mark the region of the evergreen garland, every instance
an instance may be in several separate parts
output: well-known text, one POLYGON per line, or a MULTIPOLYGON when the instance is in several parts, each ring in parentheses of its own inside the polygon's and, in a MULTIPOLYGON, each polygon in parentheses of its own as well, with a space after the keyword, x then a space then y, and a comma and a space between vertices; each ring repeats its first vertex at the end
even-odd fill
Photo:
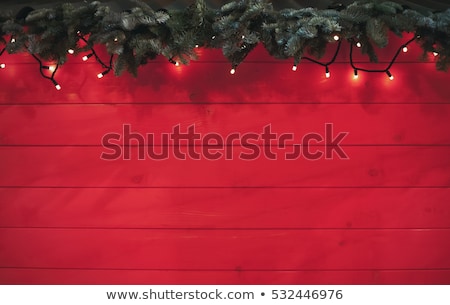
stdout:
POLYGON ((228 3, 217 10, 209 9, 203 0, 194 0, 192 5, 183 10, 155 10, 141 0, 133 0, 135 7, 128 11, 116 12, 97 1, 79 6, 61 4, 51 8, 39 9, 23 8, 16 16, 0 12, 0 42, 9 54, 26 52, 62 66, 67 60, 68 49, 78 53, 88 51, 98 44, 105 45, 109 53, 114 56, 113 68, 117 76, 126 70, 136 76, 138 67, 162 54, 172 62, 188 64, 191 59, 196 59, 195 47, 221 48, 224 55, 234 67, 240 64, 251 51, 261 42, 274 58, 293 59, 296 65, 306 53, 319 59, 324 55, 328 44, 334 42, 334 35, 352 42, 361 42, 362 50, 374 63, 378 60, 374 49, 388 46, 389 31, 401 36, 403 32, 415 33, 425 56, 429 51, 438 54, 436 65, 438 70, 446 71, 450 64, 450 10, 424 15, 394 2, 372 0, 355 2, 349 6, 323 10, 312 8, 274 10, 271 3, 266 0, 241 0, 228 3), (79 46, 80 36, 87 42, 87 46, 79 46))

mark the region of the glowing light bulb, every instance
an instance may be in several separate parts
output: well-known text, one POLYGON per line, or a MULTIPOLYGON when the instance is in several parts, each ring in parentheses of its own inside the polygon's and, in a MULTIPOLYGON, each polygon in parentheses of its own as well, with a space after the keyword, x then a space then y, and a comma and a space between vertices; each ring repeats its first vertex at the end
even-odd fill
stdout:
POLYGON ((332 38, 336 41, 339 41, 340 39, 341 38, 337 35, 336 35, 332 38))
POLYGON ((49 66, 48 69, 49 71, 54 72, 56 69, 56 67, 52 65, 53 66, 49 66))
POLYGON ((76 52, 72 49, 68 49, 67 52, 72 55, 76 52))
POLYGON ((407 53, 408 51, 408 47, 406 46, 404 47, 402 48, 404 49, 402 49, 404 53, 407 53))
POLYGON ((195 48, 198 48, 199 47, 198 43, 196 46, 195 44, 195 48))
POLYGON ((230 71, 230 74, 233 75, 236 73, 235 67, 234 69, 233 67, 230 71))
POLYGON ((437 52, 433 52, 433 54, 435 57, 439 55, 439 53, 437 52))
POLYGON ((85 61, 89 60, 89 58, 90 58, 95 54, 91 53, 90 54, 83 56, 82 60, 85 61))
POLYGON ((179 62, 175 62, 175 66, 178 66, 176 67, 180 66, 180 63, 179 62))
POLYGON ((293 65, 292 70, 292 71, 296 72, 294 71, 297 71, 297 65, 293 65))
POLYGON ((389 70, 387 71, 386 72, 386 73, 391 81, 394 80, 394 77, 389 70))
POLYGON ((6 68, 6 64, 2 63, 1 62, 0 67, 1 69, 5 69, 6 68))
POLYGON ((358 71, 357 69, 354 69, 354 76, 353 77, 355 80, 359 78, 358 71))
POLYGON ((109 73, 110 69, 106 70, 101 73, 97 74, 98 79, 100 79, 104 77, 105 75, 109 73))
POLYGON ((245 39, 245 35, 241 35, 243 36, 240 38, 245 39))
POLYGON ((117 42, 118 40, 118 38, 116 36, 114 39, 114 42, 117 42))
POLYGON ((362 44, 359 42, 357 42, 356 45, 359 49, 360 48, 362 47, 362 44))
POLYGON ((217 37, 215 35, 211 37, 212 39, 213 40, 217 37))
POLYGON ((58 90, 58 91, 62 89, 60 85, 56 83, 55 86, 56 90, 58 90))
POLYGON ((11 40, 11 43, 15 43, 16 41, 15 37, 14 39, 13 37, 11 40))
POLYGON ((326 73, 325 74, 326 78, 330 78, 331 76, 328 66, 326 66, 326 73))

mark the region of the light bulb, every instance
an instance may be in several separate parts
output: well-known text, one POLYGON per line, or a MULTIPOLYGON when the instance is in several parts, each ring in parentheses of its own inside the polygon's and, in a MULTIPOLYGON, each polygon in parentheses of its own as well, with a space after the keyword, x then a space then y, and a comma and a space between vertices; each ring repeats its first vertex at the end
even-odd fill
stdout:
POLYGON ((176 65, 177 67, 180 66, 180 63, 176 61, 175 63, 175 67, 176 65))
POLYGON ((340 39, 341 38, 337 35, 336 35, 332 38, 336 41, 339 41, 340 39))
POLYGON ((406 46, 404 47, 402 48, 404 49, 402 49, 404 53, 407 53, 408 51, 408 47, 406 46))
POLYGON ((236 73, 235 67, 234 69, 233 67, 230 71, 230 74, 233 75, 236 73))
POLYGON ((6 65, 7 64, 1 63, 0 66, 1 69, 5 69, 6 65))
POLYGON ((56 67, 52 65, 53 66, 49 66, 48 69, 49 71, 54 72, 56 69, 56 67))
POLYGON ((326 78, 330 78, 331 76, 328 66, 326 66, 326 73, 325 74, 326 78))
POLYGON ((72 55, 76 52, 72 49, 68 49, 67 52, 72 55))
POLYGON ((245 39, 245 35, 241 35, 243 36, 240 38, 245 39))
POLYGON ((83 56, 82 60, 85 61, 86 61, 95 54, 91 53, 90 54, 83 56))
POLYGON ((102 78, 107 74, 108 74, 110 70, 108 70, 110 69, 106 70, 101 73, 97 74, 97 76, 100 80, 102 78))
POLYGON ((359 42, 357 42, 356 45, 359 49, 360 48, 362 47, 362 44, 359 42))
POLYGON ((297 71, 297 65, 293 65, 292 70, 292 71, 296 72, 294 71, 297 71))
POLYGON ((386 73, 391 81, 394 80, 394 77, 389 70, 387 71, 386 72, 386 73))
POLYGON ((196 46, 195 44, 195 48, 198 48, 199 47, 198 43, 196 46))
POLYGON ((61 90, 61 86, 58 84, 55 85, 56 90, 59 90, 57 91, 61 90))
POLYGON ((435 57, 439 55, 439 53, 437 52, 433 52, 433 54, 435 57))
POLYGON ((215 35, 211 37, 213 40, 217 37, 215 35))
POLYGON ((14 39, 13 37, 11 40, 11 43, 15 43, 16 41, 15 37, 14 39))
POLYGON ((359 78, 358 71, 357 69, 354 69, 354 74, 353 78, 356 79, 358 79, 359 78))
POLYGON ((116 36, 114 39, 114 42, 117 42, 118 40, 118 38, 116 36))

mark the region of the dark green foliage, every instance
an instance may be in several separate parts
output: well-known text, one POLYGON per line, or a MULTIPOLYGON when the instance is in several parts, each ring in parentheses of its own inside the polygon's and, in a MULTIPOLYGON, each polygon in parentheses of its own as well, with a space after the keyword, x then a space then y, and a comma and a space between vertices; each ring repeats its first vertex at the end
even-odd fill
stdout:
POLYGON ((272 56, 283 59, 292 58, 297 64, 306 53, 318 58, 322 57, 335 34, 354 43, 358 40, 362 45, 361 51, 369 56, 371 61, 377 62, 375 49, 387 46, 390 31, 400 36, 405 32, 412 32, 419 36, 418 41, 425 54, 438 51, 437 70, 447 70, 450 65, 450 9, 444 12, 424 14, 403 7, 396 2, 371 0, 358 1, 346 7, 324 10, 311 8, 274 10, 269 0, 239 0, 228 3, 217 10, 207 9, 204 0, 197 0, 184 10, 154 10, 143 1, 133 0, 135 7, 128 11, 116 12, 97 1, 78 5, 62 4, 52 8, 35 10, 24 8, 15 17, 0 11, 0 42, 9 53, 27 52, 61 64, 67 60, 67 49, 73 49, 76 53, 88 51, 98 45, 104 45, 109 53, 116 55, 113 65, 117 76, 126 70, 136 76, 139 67, 161 55, 172 61, 188 64, 190 60, 196 59, 196 45, 222 49, 224 55, 235 67, 261 42, 272 56), (79 45, 80 37, 87 39, 87 46, 79 45), (11 34, 15 40, 10 42, 11 34))

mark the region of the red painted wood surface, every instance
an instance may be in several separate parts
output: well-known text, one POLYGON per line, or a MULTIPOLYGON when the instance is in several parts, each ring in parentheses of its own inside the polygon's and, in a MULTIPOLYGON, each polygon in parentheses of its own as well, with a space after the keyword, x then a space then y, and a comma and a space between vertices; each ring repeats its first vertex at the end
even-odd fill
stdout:
MULTIPOLYGON (((390 82, 384 74, 361 74, 359 80, 353 80, 345 50, 331 67, 332 79, 325 79, 323 67, 302 62, 297 72, 291 72, 291 62, 271 59, 261 47, 250 55, 234 76, 229 75, 230 67, 217 51, 199 50, 202 59, 186 67, 174 67, 161 58, 141 69, 139 78, 108 76, 99 81, 96 77, 100 67, 94 63, 81 63, 79 57, 72 58, 56 75, 63 88, 59 93, 47 80, 40 79, 36 64, 26 55, 2 56, 8 67, 0 72, 0 284, 450 284, 450 107, 449 74, 435 71, 432 55, 427 62, 419 61, 419 50, 412 45, 392 69, 396 80, 390 82), (293 132, 298 140, 308 132, 324 133, 325 123, 334 123, 334 130, 349 132, 342 145, 350 160, 271 160, 261 157, 254 161, 232 160, 136 160, 104 161, 100 159, 102 135, 109 132, 121 132, 123 124, 131 124, 133 133, 155 133, 157 139, 178 124, 185 128, 193 123, 199 133, 217 132, 221 134, 259 132, 269 123, 277 133, 293 132)), ((382 67, 395 51, 393 47, 379 53, 382 67)), ((360 56, 355 59, 360 65, 373 66, 360 56)), ((234 146, 234 157, 246 148, 234 146)), ((137 156, 137 147, 131 142, 132 155, 137 156)), ((402 45, 397 38, 392 45, 402 45)))

